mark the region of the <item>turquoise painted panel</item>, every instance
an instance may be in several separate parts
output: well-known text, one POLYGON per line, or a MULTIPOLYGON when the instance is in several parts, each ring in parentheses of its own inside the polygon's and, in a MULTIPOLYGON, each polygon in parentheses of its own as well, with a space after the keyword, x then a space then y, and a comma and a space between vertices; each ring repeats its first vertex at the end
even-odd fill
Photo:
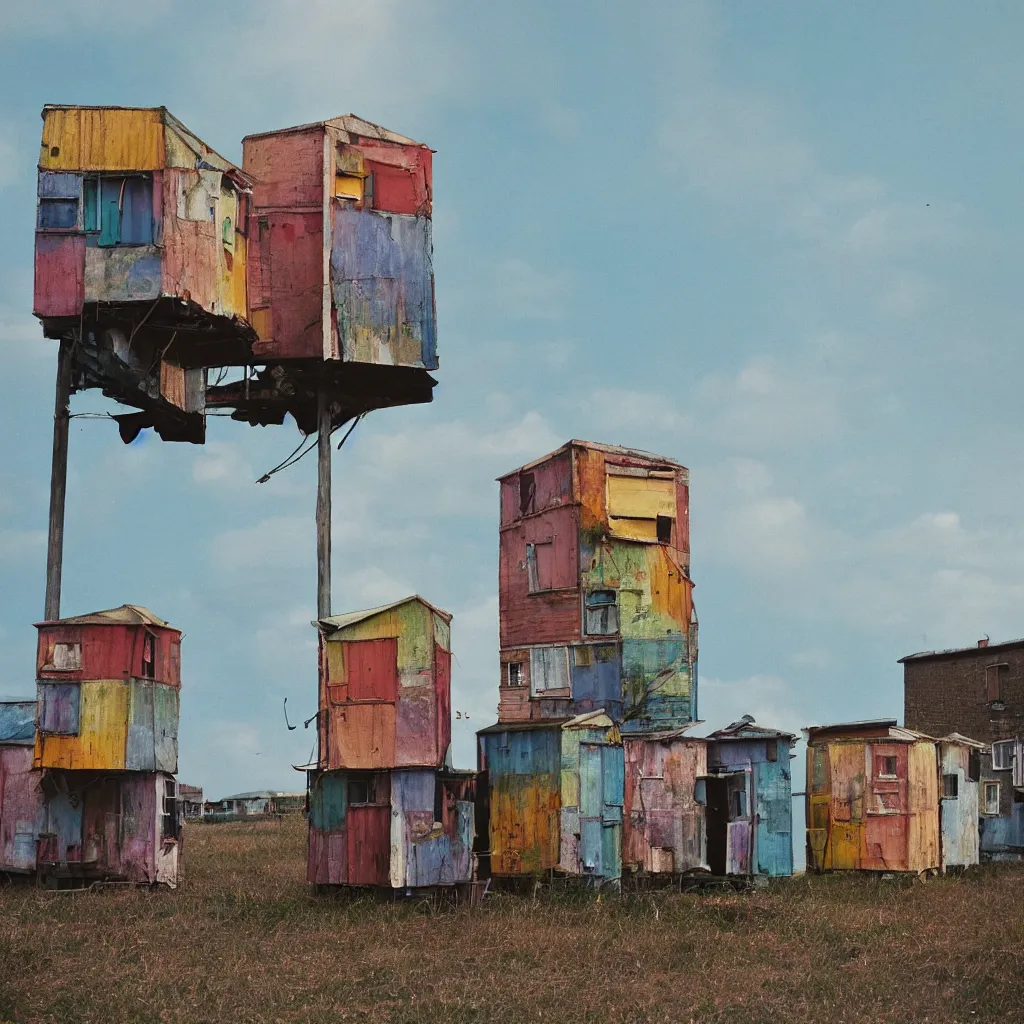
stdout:
POLYGON ((790 770, 788 756, 785 761, 763 762, 754 766, 753 782, 755 790, 756 810, 756 832, 755 839, 756 861, 756 873, 772 877, 785 877, 791 875, 793 870, 792 827, 792 799, 790 770))
POLYGON ((314 778, 310 792, 310 803, 309 818, 311 826, 315 829, 322 831, 336 830, 344 827, 347 811, 347 793, 348 775, 344 772, 324 772, 314 778))

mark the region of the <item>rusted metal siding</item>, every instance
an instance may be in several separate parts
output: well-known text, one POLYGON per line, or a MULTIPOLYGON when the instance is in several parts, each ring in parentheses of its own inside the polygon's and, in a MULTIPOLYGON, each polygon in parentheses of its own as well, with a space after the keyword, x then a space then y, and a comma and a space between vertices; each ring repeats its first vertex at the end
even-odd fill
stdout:
POLYGON ((39 773, 33 771, 33 753, 31 743, 26 744, 22 741, 11 743, 0 740, 0 872, 30 872, 36 867, 36 840, 43 824, 43 799, 39 773))
POLYGON ((138 677, 176 686, 180 685, 180 630, 153 625, 72 624, 59 622, 37 624, 36 678, 58 680, 90 680, 138 677), (78 647, 79 653, 73 667, 66 667, 72 663, 57 660, 59 647, 66 649, 78 647), (146 667, 146 653, 151 655, 152 670, 146 667))
POLYGON ((705 741, 677 736, 667 737, 627 737, 623 738, 626 770, 623 870, 652 874, 684 872, 707 868, 704 806, 696 800, 696 781, 707 773, 707 745, 705 741))
MULTIPOLYGON (((39 768, 124 770, 126 762, 130 684, 124 680, 83 681, 80 685, 80 707, 78 732, 74 735, 56 735, 39 732, 36 739, 35 767, 39 768)), ((45 700, 49 695, 44 687, 40 698, 45 700)))
POLYGON ((40 169, 56 170, 107 171, 137 171, 156 170, 164 165, 164 118, 162 109, 138 109, 107 107, 46 107, 43 112, 43 128, 39 164, 40 169))
POLYGON ((910 870, 919 871, 941 867, 939 832, 940 819, 937 764, 938 760, 937 744, 929 740, 916 742, 910 745, 908 757, 908 813, 908 858, 910 870))

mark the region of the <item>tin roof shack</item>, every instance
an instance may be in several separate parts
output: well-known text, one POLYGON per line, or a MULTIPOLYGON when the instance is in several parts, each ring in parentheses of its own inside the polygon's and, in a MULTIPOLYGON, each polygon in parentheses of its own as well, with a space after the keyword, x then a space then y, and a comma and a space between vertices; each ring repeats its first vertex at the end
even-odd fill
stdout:
POLYGON ((942 871, 965 868, 980 863, 980 781, 981 755, 989 749, 983 744, 956 733, 937 740, 940 810, 940 851, 942 871))
POLYGON ((40 774, 33 771, 33 747, 35 735, 36 701, 1 700, 0 705, 0 875, 33 873, 36 866, 36 841, 43 825, 43 795, 40 786, 40 774))
POLYGON ((254 361, 269 364, 256 380, 224 390, 214 401, 234 405, 252 423, 281 423, 286 406, 307 434, 316 427, 316 390, 326 384, 334 403, 334 425, 372 409, 431 401, 434 380, 427 371, 437 368, 431 223, 432 203, 432 152, 427 146, 352 115, 245 137, 243 141, 243 168, 254 183, 248 233, 248 315, 259 337, 253 346, 254 361))
POLYGON ((73 389, 95 388, 139 412, 118 417, 122 439, 129 442, 145 427, 154 427, 165 440, 202 442, 205 435, 205 367, 249 364, 255 335, 247 321, 245 282, 248 179, 163 108, 94 107, 49 105, 44 107, 38 174, 34 310, 49 338, 73 338, 73 389))
POLYGON ((698 783, 707 773, 707 740, 685 736, 685 729, 649 735, 628 735, 623 738, 625 765, 625 815, 623 849, 623 869, 639 875, 680 875, 688 872, 708 870, 705 807, 697 798, 698 783))
POLYGON ((695 720, 697 635, 689 567, 688 470, 672 460, 628 449, 574 440, 548 455, 501 477, 499 606, 501 658, 499 718, 501 722, 556 720, 602 708, 626 733, 666 731, 695 720))
POLYGON ((450 625, 452 616, 416 595, 386 605, 320 620, 319 769, 376 770, 413 767, 440 768, 445 762, 451 738, 450 683, 451 674, 450 625))
POLYGON ((44 804, 36 867, 45 884, 56 886, 102 880, 121 880, 140 884, 176 886, 182 872, 180 819, 175 779, 164 772, 82 771, 49 771, 41 774, 44 804))
POLYGON ((228 796, 217 801, 207 803, 204 816, 209 821, 224 821, 255 817, 278 816, 288 813, 294 813, 305 809, 306 794, 302 792, 252 791, 228 796))
POLYGON ((784 877, 793 873, 792 834, 792 796, 790 762, 794 734, 758 726, 750 715, 745 715, 738 721, 709 735, 707 756, 708 774, 702 786, 698 785, 698 797, 706 803, 708 865, 713 875, 784 877))
POLYGON ((622 736, 615 722, 600 709, 557 723, 500 723, 478 732, 480 777, 486 780, 486 792, 490 870, 496 878, 508 878, 555 874, 617 884, 622 874, 622 843, 625 784, 622 736))
POLYGON ((37 667, 38 727, 35 744, 35 767, 44 769, 130 771, 176 773, 180 678, 180 632, 141 606, 124 605, 119 608, 38 624, 37 667))
POLYGON ((389 771, 335 771, 310 773, 309 811, 310 827, 307 881, 319 885, 369 886, 408 890, 467 885, 475 878, 474 837, 474 808, 477 773, 442 769, 404 769, 389 771))
POLYGON ((1024 731, 1024 639, 992 644, 986 639, 972 647, 912 654, 900 660, 904 670, 904 721, 908 727, 939 737, 956 731, 987 745, 980 755, 981 859, 986 860, 1015 860, 1024 857, 1024 758, 1021 753, 1024 731))
POLYGON ((204 813, 203 788, 180 783, 178 783, 178 797, 182 820, 203 819, 204 813))
POLYGON ((879 720, 808 728, 804 731, 807 738, 807 827, 808 864, 817 871, 850 870, 921 873, 941 868, 938 764, 935 740, 921 733, 897 726, 895 720, 879 720))

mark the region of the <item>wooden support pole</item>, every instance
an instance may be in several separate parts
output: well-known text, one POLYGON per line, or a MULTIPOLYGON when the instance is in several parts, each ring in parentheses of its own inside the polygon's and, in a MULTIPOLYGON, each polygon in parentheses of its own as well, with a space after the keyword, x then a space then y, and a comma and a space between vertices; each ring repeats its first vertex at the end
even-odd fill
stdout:
POLYGON ((332 422, 330 404, 325 386, 321 386, 318 397, 318 466, 316 520, 317 542, 317 614, 320 619, 331 616, 331 430, 332 422))
POLYGON ((56 385, 52 454, 44 620, 51 621, 60 618, 64 528, 69 434, 73 339, 62 338, 59 346, 56 385))

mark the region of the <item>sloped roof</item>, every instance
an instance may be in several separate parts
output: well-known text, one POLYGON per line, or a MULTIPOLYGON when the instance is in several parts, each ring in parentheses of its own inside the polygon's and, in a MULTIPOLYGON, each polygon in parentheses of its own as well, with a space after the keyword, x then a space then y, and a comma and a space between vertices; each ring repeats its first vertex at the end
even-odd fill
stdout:
POLYGON ((839 737, 844 733, 859 734, 854 738, 870 738, 862 734, 873 732, 875 736, 879 736, 899 741, 912 742, 918 740, 933 740, 934 738, 924 733, 897 725, 896 719, 874 719, 807 727, 803 731, 808 738, 829 734, 839 737))
POLYGON ((502 480, 519 472, 533 468, 546 462, 558 455, 573 448, 582 448, 654 462, 672 467, 673 469, 686 470, 685 466, 673 459, 638 449, 634 449, 602 443, 576 439, 571 439, 556 449, 542 456, 501 475, 497 479, 502 480))
POLYGON ((425 144, 390 130, 351 113, 332 118, 265 132, 253 133, 244 137, 248 139, 304 131, 325 126, 333 127, 361 137, 404 145, 412 145, 427 148, 425 144))
POLYGON ((1024 645, 1024 638, 996 643, 988 643, 983 646, 975 645, 967 647, 927 651, 911 654, 899 659, 897 663, 902 664, 907 662, 932 658, 938 658, 971 654, 983 655, 987 653, 1024 645))
MULTIPOLYGON (((168 623, 143 606, 125 604, 116 608, 53 620, 54 623, 73 625, 151 625, 171 628, 168 623)), ((49 622, 42 622, 35 625, 54 624, 49 622)))
POLYGON ((413 601, 417 601, 429 608, 450 624, 453 615, 435 606, 418 595, 411 595, 399 600, 377 607, 345 613, 314 621, 314 625, 318 626, 325 632, 334 632, 413 601))
POLYGON ((0 744, 30 745, 34 743, 36 700, 1 700, 0 705, 0 744))
POLYGON ((707 738, 713 740, 744 739, 796 739, 796 734, 780 730, 758 726, 752 716, 744 715, 741 719, 721 729, 709 734, 707 738))

